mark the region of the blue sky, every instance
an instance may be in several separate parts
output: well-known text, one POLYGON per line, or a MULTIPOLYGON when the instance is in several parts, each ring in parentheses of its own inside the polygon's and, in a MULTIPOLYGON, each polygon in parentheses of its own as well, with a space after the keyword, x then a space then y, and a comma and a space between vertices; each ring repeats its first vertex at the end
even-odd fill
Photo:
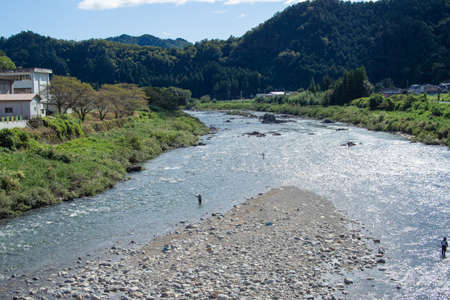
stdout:
POLYGON ((29 30, 44 35, 67 40, 81 40, 93 38, 103 38, 125 34, 135 35, 150 34, 163 38, 175 38, 180 37, 192 42, 214 38, 225 39, 232 35, 237 37, 273 16, 276 12, 282 10, 292 3, 285 0, 7 0, 2 1, 0 15, 0 36, 7 37, 25 30, 29 30))

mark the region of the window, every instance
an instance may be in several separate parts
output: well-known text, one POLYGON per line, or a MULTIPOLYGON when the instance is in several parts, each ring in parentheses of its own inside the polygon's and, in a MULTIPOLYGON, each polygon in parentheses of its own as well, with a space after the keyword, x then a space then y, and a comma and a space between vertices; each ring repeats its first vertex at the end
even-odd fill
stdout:
POLYGON ((11 113, 13 113, 13 108, 11 107, 5 107, 5 112, 6 114, 11 113))
POLYGON ((14 91, 14 93, 19 94, 28 94, 32 93, 32 89, 30 88, 15 88, 14 91))

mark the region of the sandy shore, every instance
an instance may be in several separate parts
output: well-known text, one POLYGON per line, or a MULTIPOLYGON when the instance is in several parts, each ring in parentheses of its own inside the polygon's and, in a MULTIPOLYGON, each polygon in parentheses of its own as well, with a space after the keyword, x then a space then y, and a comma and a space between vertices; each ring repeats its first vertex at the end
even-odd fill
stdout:
POLYGON ((18 299, 43 299, 64 298, 87 299, 215 299, 337 299, 345 297, 347 286, 352 284, 352 280, 344 276, 345 272, 357 269, 373 268, 377 263, 384 263, 382 248, 374 252, 371 240, 363 236, 359 229, 350 229, 350 221, 338 212, 331 202, 311 193, 290 187, 271 190, 262 196, 250 199, 244 203, 235 207, 224 215, 217 213, 197 224, 184 224, 171 234, 158 237, 140 250, 131 250, 114 247, 109 251, 120 259, 100 261, 87 261, 83 267, 70 271, 63 271, 50 275, 44 286, 32 284, 24 290, 15 292, 18 299), (332 284, 325 279, 332 273, 342 277, 341 282, 332 284))

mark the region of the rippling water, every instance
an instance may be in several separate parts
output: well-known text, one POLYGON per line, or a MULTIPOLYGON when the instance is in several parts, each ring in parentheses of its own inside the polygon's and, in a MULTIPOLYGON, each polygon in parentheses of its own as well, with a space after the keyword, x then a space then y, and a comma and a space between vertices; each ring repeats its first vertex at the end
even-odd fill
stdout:
POLYGON ((371 235, 381 238, 383 247, 387 250, 387 281, 379 270, 354 275, 362 282, 354 288, 355 295, 371 294, 375 297, 400 298, 446 299, 450 297, 450 275, 449 260, 440 260, 440 239, 450 231, 450 152, 444 147, 413 144, 398 136, 337 124, 322 124, 316 121, 297 119, 281 124, 261 124, 258 120, 209 112, 194 112, 205 124, 219 128, 217 135, 203 137, 206 146, 173 150, 145 164, 145 171, 131 175, 130 179, 95 197, 86 198, 39 210, 18 218, 0 224, 0 273, 6 275, 31 271, 71 262, 75 257, 103 249, 118 241, 126 245, 132 240, 142 243, 170 229, 181 220, 194 221, 215 211, 224 211, 254 195, 282 185, 292 185, 315 192, 333 201, 336 206, 354 219, 361 221, 371 235), (265 138, 243 135, 252 131, 266 133, 265 138), (196 196, 200 192, 205 204, 198 208, 196 196), (340 146, 351 140, 357 145, 353 147, 340 146), (378 279, 369 283, 364 280, 369 275, 378 279), (401 291, 395 288, 400 283, 401 291))

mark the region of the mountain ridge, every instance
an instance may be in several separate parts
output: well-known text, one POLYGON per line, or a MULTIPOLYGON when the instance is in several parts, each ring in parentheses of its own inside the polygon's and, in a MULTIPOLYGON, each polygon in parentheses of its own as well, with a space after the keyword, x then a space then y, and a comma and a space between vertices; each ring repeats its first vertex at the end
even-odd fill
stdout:
POLYGON ((155 36, 149 34, 145 34, 138 36, 133 36, 126 34, 121 34, 123 35, 112 37, 106 38, 105 40, 109 41, 122 43, 127 44, 135 44, 141 46, 153 46, 165 48, 183 48, 187 46, 192 44, 186 40, 181 38, 171 39, 162 39, 155 36))

